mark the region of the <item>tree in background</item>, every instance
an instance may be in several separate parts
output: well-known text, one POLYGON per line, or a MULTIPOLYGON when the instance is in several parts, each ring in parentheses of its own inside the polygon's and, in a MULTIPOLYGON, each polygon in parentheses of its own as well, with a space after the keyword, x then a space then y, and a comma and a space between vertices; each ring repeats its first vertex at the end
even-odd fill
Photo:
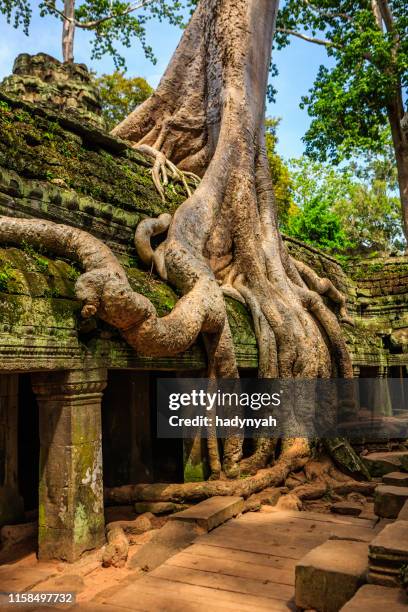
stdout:
POLYGON ((391 166, 388 156, 375 156, 358 164, 354 162, 340 169, 333 168, 326 164, 303 157, 298 160, 292 160, 289 164, 293 199, 296 207, 283 226, 283 231, 303 241, 336 254, 360 254, 376 252, 388 252, 402 247, 402 229, 399 211, 399 200, 395 195, 395 164, 391 166))
MULTIPOLYGON (((40 15, 44 16, 48 14, 56 17, 62 21, 62 50, 63 62, 74 63, 74 39, 77 28, 93 32, 91 59, 100 59, 104 54, 112 55, 116 68, 124 68, 125 60, 116 46, 120 45, 129 48, 135 38, 140 41, 147 57, 156 62, 152 48, 146 43, 146 32, 145 25, 148 20, 155 17, 160 20, 167 19, 171 24, 182 25, 183 21, 182 14, 183 2, 178 0, 139 0, 132 2, 121 0, 41 0, 39 4, 40 15)), ((32 13, 31 0, 0 0, 0 12, 6 16, 8 22, 13 24, 16 28, 21 26, 27 35, 32 13)))
POLYGON ((102 110, 109 129, 111 129, 119 123, 135 109, 140 104, 144 101, 153 93, 153 89, 143 77, 126 78, 123 72, 117 71, 110 75, 103 75, 95 80, 98 86, 102 101, 103 106, 102 110))
POLYGON ((291 180, 289 170, 282 157, 277 154, 276 147, 278 141, 277 134, 277 129, 280 122, 280 118, 267 118, 265 121, 265 135, 266 151, 273 183, 278 217, 281 224, 285 224, 291 211, 293 205, 291 193, 291 180))
POLYGON ((321 66, 313 87, 301 103, 313 119, 305 138, 308 154, 322 161, 329 159, 337 163, 345 157, 350 157, 361 151, 381 152, 384 142, 384 125, 389 123, 398 173, 398 180, 403 216, 405 236, 408 236, 408 142, 400 123, 404 113, 403 91, 408 85, 408 14, 406 0, 340 0, 286 0, 278 16, 276 43, 279 49, 286 46, 291 36, 325 47, 331 62, 330 67, 321 66))

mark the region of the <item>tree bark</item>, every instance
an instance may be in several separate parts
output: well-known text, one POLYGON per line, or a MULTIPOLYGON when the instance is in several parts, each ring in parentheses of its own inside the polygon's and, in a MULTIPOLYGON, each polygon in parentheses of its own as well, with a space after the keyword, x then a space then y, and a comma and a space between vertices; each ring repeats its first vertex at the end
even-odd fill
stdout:
MULTIPOLYGON (((351 362, 336 315, 326 304, 321 295, 328 295, 340 318, 347 319, 344 298, 329 281, 320 279, 312 270, 290 257, 279 234, 274 197, 264 141, 265 97, 278 0, 201 0, 155 93, 112 132, 129 141, 137 148, 155 158, 154 171, 157 183, 161 174, 165 180, 168 160, 184 171, 197 173, 203 178, 195 192, 181 205, 172 218, 141 221, 135 239, 142 260, 149 266, 154 264, 161 277, 179 289, 183 296, 169 315, 160 319, 151 303, 144 297, 133 292, 119 263, 106 246, 84 232, 48 222, 1 218, 0 242, 38 244, 79 261, 85 270, 76 285, 77 296, 84 302, 83 316, 96 314, 119 329, 126 340, 140 353, 153 356, 176 354, 186 350, 203 332, 208 356, 210 378, 237 378, 238 369, 223 296, 232 296, 246 304, 253 316, 259 351, 259 376, 266 378, 352 376, 351 362), (149 237, 167 229, 167 237, 155 251, 150 246, 149 237)), ((287 467, 308 454, 306 440, 285 440, 279 462, 274 467, 272 483, 285 475, 287 467)), ((239 476, 243 440, 232 437, 224 441, 222 468, 230 478, 239 476)), ((271 458, 274 446, 261 440, 252 458, 244 460, 245 470, 262 468, 271 458)), ((210 436, 213 477, 219 476, 218 446, 210 436)))
POLYGON ((75 18, 75 0, 64 0, 64 13, 65 19, 63 19, 62 44, 62 54, 64 63, 74 63, 74 46, 75 24, 74 20, 75 18))

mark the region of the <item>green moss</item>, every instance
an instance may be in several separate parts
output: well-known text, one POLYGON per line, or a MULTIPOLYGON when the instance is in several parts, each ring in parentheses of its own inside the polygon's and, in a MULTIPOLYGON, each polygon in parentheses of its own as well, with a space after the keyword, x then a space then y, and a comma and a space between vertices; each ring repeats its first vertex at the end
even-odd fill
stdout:
POLYGON ((60 180, 79 194, 88 196, 120 208, 139 212, 151 216, 156 216, 162 212, 167 211, 172 213, 185 198, 183 187, 178 184, 170 184, 166 189, 166 204, 163 204, 159 195, 154 187, 149 166, 143 158, 130 150, 124 150, 120 153, 107 151, 91 142, 84 137, 65 129, 56 121, 51 121, 45 116, 36 116, 34 122, 28 112, 17 106, 12 108, 4 101, 0 109, 0 165, 9 170, 13 170, 23 177, 45 181, 60 180))
POLYGON ((10 281, 15 281, 15 271, 12 267, 8 262, 2 262, 0 269, 0 292, 8 292, 9 288, 10 281))

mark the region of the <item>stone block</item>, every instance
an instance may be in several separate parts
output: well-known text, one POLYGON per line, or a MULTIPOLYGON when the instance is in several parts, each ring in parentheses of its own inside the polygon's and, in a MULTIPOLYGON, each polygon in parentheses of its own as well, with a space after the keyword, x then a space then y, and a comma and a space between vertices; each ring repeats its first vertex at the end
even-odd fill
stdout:
POLYGON ((362 506, 358 503, 346 501, 339 501, 341 502, 334 503, 331 507, 331 512, 342 515, 359 516, 362 511, 362 506))
POLYGON ((408 451, 394 451, 392 452, 384 452, 370 453, 361 457, 372 477, 381 477, 385 475, 402 469, 408 471, 408 451))
POLYGON ((379 612, 383 611, 396 612, 406 612, 408 604, 408 600, 406 594, 400 589, 391 588, 375 585, 363 585, 357 592, 351 600, 341 608, 341 612, 379 612))
POLYGON ((386 586, 397 586, 399 583, 399 573, 402 566, 408 563, 408 521, 399 520, 388 525, 373 539, 369 546, 369 565, 368 582, 386 586))
POLYGON ((408 499, 404 504, 398 515, 398 520, 403 520, 408 521, 408 499))
POLYGON ((337 612, 355 593, 360 586, 365 583, 368 564, 368 544, 360 542, 337 540, 329 540, 311 551, 296 564, 295 592, 295 601, 297 606, 301 608, 312 608, 320 612, 337 612))
POLYGON ((408 487, 408 473, 400 472, 391 472, 391 473, 384 475, 382 479, 383 483, 387 485, 395 486, 408 487))
POLYGON ((216 496, 203 501, 192 507, 172 515, 169 518, 173 520, 177 520, 194 523, 208 532, 228 520, 236 516, 241 513, 244 507, 244 502, 241 497, 229 496, 216 496))
POLYGON ((380 485, 375 489, 374 500, 374 510, 376 515, 385 518, 396 519, 404 504, 408 499, 408 487, 380 485))

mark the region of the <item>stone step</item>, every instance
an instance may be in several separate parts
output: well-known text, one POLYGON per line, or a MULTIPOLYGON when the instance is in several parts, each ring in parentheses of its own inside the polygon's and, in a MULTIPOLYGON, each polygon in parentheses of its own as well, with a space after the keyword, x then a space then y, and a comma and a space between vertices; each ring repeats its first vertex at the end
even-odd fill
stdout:
POLYGON ((382 479, 383 483, 387 485, 404 487, 408 487, 408 473, 400 472, 391 472, 391 473, 384 475, 382 479))
POLYGON ((379 485, 376 489, 374 495, 374 511, 376 515, 385 518, 394 519, 398 517, 398 515, 408 498, 408 487, 383 485, 379 485))
POLYGON ((380 612, 384 610, 391 612, 406 612, 408 604, 408 599, 403 590, 394 588, 387 588, 382 586, 372 585, 363 585, 346 605, 341 608, 341 612, 380 612))
POLYGON ((243 498, 234 496, 216 496, 201 502, 194 506, 170 516, 169 520, 175 520, 194 523, 203 529, 208 532, 228 520, 236 516, 242 512, 244 505, 243 498))
POLYGON ((362 512, 362 506, 358 503, 346 501, 339 501, 341 502, 334 503, 331 507, 331 512, 337 514, 355 516, 359 516, 362 512))
POLYGON ((370 453, 361 457, 372 477, 381 477, 386 474, 401 470, 408 471, 408 451, 393 451, 391 452, 382 452, 370 453))
POLYGON ((368 566, 368 544, 360 542, 339 540, 329 540, 308 553, 296 564, 295 573, 295 602, 298 607, 304 609, 315 609, 321 612, 337 612, 355 593, 360 586, 365 583, 368 566))

